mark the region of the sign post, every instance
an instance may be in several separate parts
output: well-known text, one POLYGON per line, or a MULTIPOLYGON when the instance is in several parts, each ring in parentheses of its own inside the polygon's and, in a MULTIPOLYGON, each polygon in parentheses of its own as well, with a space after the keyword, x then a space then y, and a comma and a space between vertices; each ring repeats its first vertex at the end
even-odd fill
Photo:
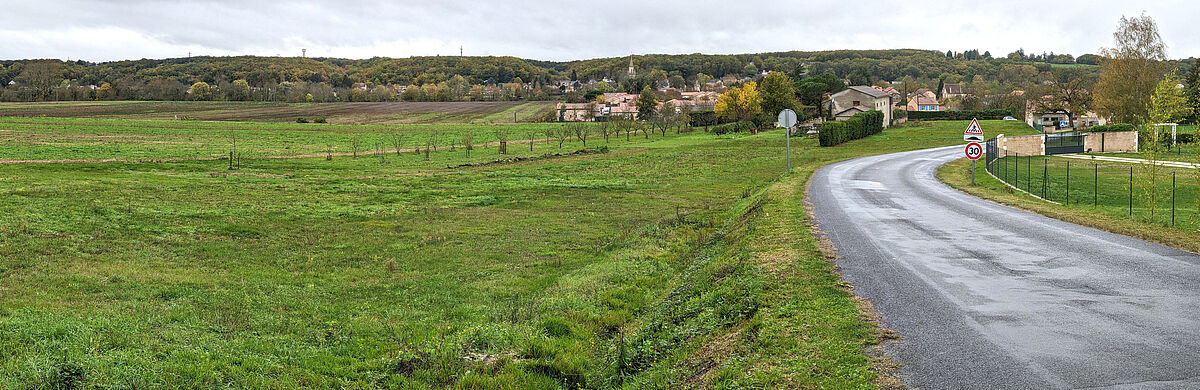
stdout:
POLYGON ((789 109, 785 109, 778 114, 778 126, 785 128, 785 134, 787 154, 787 173, 791 174, 790 149, 790 135, 792 127, 794 127, 797 122, 797 117, 795 112, 789 109))
POLYGON ((972 179, 971 185, 975 185, 975 171, 976 161, 983 155, 983 147, 977 142, 984 142, 984 134, 978 122, 977 118, 973 118, 971 122, 965 130, 963 139, 968 142, 965 149, 966 157, 972 161, 971 175, 972 179))
POLYGON ((976 118, 973 118, 971 122, 967 128, 964 132, 964 141, 969 142, 984 142, 984 134, 976 118))
POLYGON ((979 143, 971 142, 966 145, 965 151, 966 157, 972 161, 972 167, 971 171, 972 177, 972 185, 975 185, 975 171, 976 161, 982 156, 983 152, 983 147, 979 143))

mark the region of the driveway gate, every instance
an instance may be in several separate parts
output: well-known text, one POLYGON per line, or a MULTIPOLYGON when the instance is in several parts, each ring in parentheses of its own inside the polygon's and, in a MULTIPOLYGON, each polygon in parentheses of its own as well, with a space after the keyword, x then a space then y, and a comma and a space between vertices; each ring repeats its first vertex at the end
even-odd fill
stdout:
POLYGON ((1073 134, 1047 134, 1045 137, 1045 151, 1046 155, 1080 153, 1084 152, 1084 136, 1073 134))

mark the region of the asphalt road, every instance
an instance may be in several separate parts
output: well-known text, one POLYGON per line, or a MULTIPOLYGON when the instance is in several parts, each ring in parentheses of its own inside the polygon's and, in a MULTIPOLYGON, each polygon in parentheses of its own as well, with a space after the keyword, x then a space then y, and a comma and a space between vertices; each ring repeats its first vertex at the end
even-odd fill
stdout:
POLYGON ((827 166, 813 176, 809 193, 819 225, 838 250, 845 279, 856 287, 855 292, 872 302, 886 325, 902 338, 885 349, 902 367, 899 375, 911 386, 926 389, 1156 388, 1200 389, 1200 256, 1127 237, 1067 223, 986 201, 949 188, 933 177, 937 167, 964 154, 960 146, 853 159, 827 166))

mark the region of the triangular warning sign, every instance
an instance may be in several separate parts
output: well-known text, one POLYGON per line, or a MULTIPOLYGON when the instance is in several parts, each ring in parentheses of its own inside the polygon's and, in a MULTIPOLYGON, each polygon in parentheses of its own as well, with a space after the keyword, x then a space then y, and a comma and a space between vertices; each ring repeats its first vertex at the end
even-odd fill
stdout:
POLYGON ((964 134, 983 135, 983 132, 977 120, 978 119, 972 119, 971 123, 966 129, 964 134))

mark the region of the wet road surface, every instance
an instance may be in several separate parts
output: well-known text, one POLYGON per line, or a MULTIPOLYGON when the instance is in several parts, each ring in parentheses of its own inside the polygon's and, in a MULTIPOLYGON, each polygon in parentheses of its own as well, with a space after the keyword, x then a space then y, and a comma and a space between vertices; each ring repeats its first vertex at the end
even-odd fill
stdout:
POLYGON ((1200 389, 1200 256, 1127 237, 1055 220, 980 199, 947 187, 934 177, 936 168, 963 155, 962 146, 956 146, 855 159, 826 166, 813 176, 809 194, 819 225, 836 247, 845 279, 856 287, 855 293, 871 301, 886 325, 902 338, 885 349, 893 359, 904 365, 899 374, 909 386, 935 389, 1127 388, 1200 389))

